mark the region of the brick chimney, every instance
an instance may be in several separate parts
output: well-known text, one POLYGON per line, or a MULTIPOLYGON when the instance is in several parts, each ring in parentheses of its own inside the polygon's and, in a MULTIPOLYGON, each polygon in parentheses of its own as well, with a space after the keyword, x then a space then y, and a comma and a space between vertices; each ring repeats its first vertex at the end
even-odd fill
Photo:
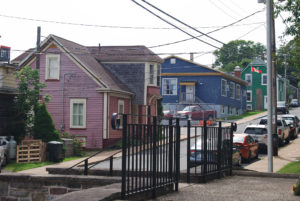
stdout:
POLYGON ((241 70, 239 66, 236 66, 234 70, 234 75, 239 78, 241 78, 241 70))

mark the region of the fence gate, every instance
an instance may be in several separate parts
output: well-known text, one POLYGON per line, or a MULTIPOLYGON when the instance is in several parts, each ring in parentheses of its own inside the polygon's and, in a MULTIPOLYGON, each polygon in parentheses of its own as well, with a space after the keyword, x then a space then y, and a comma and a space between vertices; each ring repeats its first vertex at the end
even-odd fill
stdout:
POLYGON ((218 122, 218 126, 207 126, 206 121, 204 121, 203 127, 194 126, 194 127, 191 126, 190 121, 188 121, 187 132, 187 182, 190 182, 191 176, 196 177, 198 182, 200 180, 205 183, 208 178, 213 179, 220 178, 222 172, 227 172, 228 175, 232 175, 232 156, 233 132, 236 128, 236 124, 232 123, 229 127, 222 127, 222 122, 218 122))
MULTIPOLYGON (((133 195, 138 193, 150 191, 152 193, 152 197, 156 197, 156 189, 166 186, 170 186, 175 187, 175 191, 178 191, 178 185, 180 170, 179 166, 180 146, 180 131, 179 120, 176 121, 176 125, 172 125, 172 120, 169 121, 169 125, 159 125, 156 117, 148 118, 148 124, 131 124, 129 119, 131 115, 122 114, 123 118, 119 122, 122 126, 123 133, 122 140, 122 184, 121 195, 122 199, 130 195, 133 195)), ((116 127, 113 122, 117 121, 112 119, 112 127, 116 127)))

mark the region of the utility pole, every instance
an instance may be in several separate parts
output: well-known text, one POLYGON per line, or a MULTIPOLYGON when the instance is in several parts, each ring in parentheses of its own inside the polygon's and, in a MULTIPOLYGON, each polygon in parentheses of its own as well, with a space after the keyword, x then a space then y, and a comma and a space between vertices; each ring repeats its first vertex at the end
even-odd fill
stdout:
POLYGON ((41 31, 41 29, 38 25, 37 30, 37 35, 36 50, 36 69, 39 70, 40 68, 40 39, 41 35, 40 37, 41 31))
POLYGON ((286 86, 287 82, 286 84, 287 81, 287 68, 286 57, 286 53, 284 56, 284 64, 285 68, 284 75, 285 73, 284 86, 284 100, 286 103, 286 99, 287 91, 286 93, 287 87, 286 88, 287 84, 286 86))

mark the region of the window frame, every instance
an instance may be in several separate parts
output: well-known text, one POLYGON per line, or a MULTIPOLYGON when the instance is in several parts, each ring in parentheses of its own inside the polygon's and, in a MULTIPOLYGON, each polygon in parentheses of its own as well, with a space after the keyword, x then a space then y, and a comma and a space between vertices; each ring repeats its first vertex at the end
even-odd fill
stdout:
POLYGON ((261 77, 261 85, 267 85, 267 74, 265 73, 263 73, 261 77), (263 83, 263 81, 264 79, 262 78, 266 77, 266 83, 263 83))
POLYGON ((59 80, 60 78, 60 55, 58 54, 47 54, 46 57, 45 75, 45 80, 59 80), (50 77, 49 72, 50 67, 49 64, 49 59, 51 58, 56 58, 58 60, 57 75, 54 77, 50 77))
POLYGON ((236 84, 236 99, 239 100, 240 100, 241 96, 241 86, 238 84, 236 84))
POLYGON ((155 75, 154 64, 149 64, 149 83, 150 85, 154 85, 155 75))
POLYGON ((252 90, 247 90, 246 93, 246 102, 252 102, 252 90), (248 95, 247 95, 249 91, 250 95, 250 100, 248 100, 248 95))
POLYGON ((161 85, 161 66, 159 63, 157 66, 157 77, 156 75, 157 81, 156 79, 157 82, 156 84, 159 88, 161 85))
POLYGON ((73 98, 71 99, 70 100, 70 128, 76 128, 85 129, 86 127, 86 102, 87 102, 86 98, 73 98), (74 104, 83 104, 83 120, 82 118, 83 122, 83 125, 74 125, 73 122, 73 110, 74 104))
POLYGON ((223 79, 221 79, 221 96, 222 96, 226 97, 227 95, 227 88, 226 90, 227 86, 226 88, 227 84, 227 80, 223 79), (223 89, 224 86, 224 91, 223 89))
POLYGON ((163 78, 162 81, 162 87, 163 85, 162 90, 162 95, 164 95, 177 96, 178 84, 178 79, 176 78, 163 78), (175 89, 172 89, 173 93, 174 92, 176 93, 170 94, 164 92, 168 90, 165 90, 165 83, 166 85, 165 81, 169 80, 170 80, 170 81, 174 80, 175 82, 175 89))
POLYGON ((248 86, 251 86, 252 84, 252 74, 248 73, 246 73, 245 76, 245 80, 248 84, 248 86), (250 81, 249 83, 247 79, 248 75, 250 77, 250 81))
POLYGON ((118 112, 119 116, 118 114, 118 119, 120 119, 120 122, 119 129, 122 129, 123 127, 123 115, 120 115, 125 113, 125 101, 123 99, 119 99, 118 102, 118 112), (123 111, 120 111, 120 107, 122 104, 123 107, 123 111))
POLYGON ((247 110, 252 110, 252 104, 247 104, 246 107, 247 110), (251 109, 248 109, 249 108, 251 109))
POLYGON ((235 83, 234 82, 230 82, 229 85, 230 98, 233 99, 235 99, 235 83))

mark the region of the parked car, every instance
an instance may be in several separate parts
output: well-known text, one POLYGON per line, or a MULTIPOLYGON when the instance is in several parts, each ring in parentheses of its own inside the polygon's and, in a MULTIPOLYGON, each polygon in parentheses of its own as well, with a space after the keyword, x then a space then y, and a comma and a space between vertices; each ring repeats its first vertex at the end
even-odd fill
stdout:
POLYGON ((192 105, 190 106, 186 106, 182 111, 178 111, 176 115, 176 117, 183 118, 185 119, 190 118, 194 120, 214 120, 216 117, 216 110, 206 110, 201 107, 202 106, 196 105, 192 105))
POLYGON ((2 146, 0 146, 0 171, 1 173, 1 168, 3 165, 4 167, 6 162, 5 155, 5 148, 2 146))
POLYGON ((170 118, 174 116, 175 112, 174 110, 164 110, 163 113, 165 118, 170 118))
POLYGON ((242 155, 239 148, 237 147, 233 144, 232 150, 233 148, 232 161, 232 165, 235 166, 241 166, 242 162, 242 155))
MULTIPOLYGON (((190 167, 193 167, 198 166, 203 164, 204 162, 203 146, 202 139, 198 139, 195 144, 191 146, 190 153, 190 167)), ((217 139, 208 139, 207 142, 207 164, 217 164, 218 162, 217 139)), ((225 154, 229 152, 230 146, 230 141, 227 139, 222 141, 221 146, 221 153, 223 154, 221 158, 222 159, 221 163, 228 160, 228 155, 225 154)), ((239 161, 239 158, 238 154, 240 154, 240 153, 238 149, 233 149, 232 162, 235 165, 240 165, 241 163, 241 157, 239 161)))
POLYGON ((299 102, 298 99, 292 99, 290 103, 290 106, 293 107, 298 107, 299 106, 299 102))
MULTIPOLYGON (((279 117, 277 119, 277 132, 279 139, 279 145, 283 145, 284 143, 288 144, 290 140, 290 128, 288 124, 287 124, 285 120, 279 117)), ((267 125, 267 117, 265 117, 260 120, 259 124, 266 125, 267 125)))
POLYGON ((290 139, 294 139, 298 137, 299 129, 299 125, 300 127, 299 122, 300 121, 299 118, 295 115, 290 114, 287 114, 279 116, 286 121, 286 122, 290 127, 290 139))
MULTIPOLYGON (((244 133, 247 134, 251 135, 254 139, 259 145, 259 149, 262 150, 266 150, 268 145, 268 134, 267 125, 259 124, 251 124, 245 127, 244 133)), ((273 153, 276 157, 278 154, 279 136, 278 134, 272 134, 273 148, 273 153)))
POLYGON ((251 159, 256 158, 258 157, 258 153, 259 145, 253 138, 250 134, 234 134, 233 138, 233 142, 236 147, 240 150, 242 157, 243 160, 247 162, 250 162, 251 159))
POLYGON ((289 110, 287 105, 285 101, 278 101, 277 104, 277 111, 278 113, 287 114, 289 113, 289 110))
POLYGON ((0 158, 1 156, 0 162, 2 167, 6 165, 8 161, 9 157, 9 142, 7 138, 5 137, 7 136, 0 136, 0 158))

